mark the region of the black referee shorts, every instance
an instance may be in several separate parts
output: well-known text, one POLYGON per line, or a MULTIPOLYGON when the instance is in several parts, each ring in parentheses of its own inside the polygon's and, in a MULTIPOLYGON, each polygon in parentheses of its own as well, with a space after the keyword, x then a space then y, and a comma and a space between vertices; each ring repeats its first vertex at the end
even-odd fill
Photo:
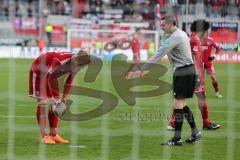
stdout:
POLYGON ((173 75, 173 94, 176 99, 182 99, 191 98, 193 97, 194 89, 196 82, 196 77, 194 65, 189 65, 187 66, 181 67, 176 69, 173 75))

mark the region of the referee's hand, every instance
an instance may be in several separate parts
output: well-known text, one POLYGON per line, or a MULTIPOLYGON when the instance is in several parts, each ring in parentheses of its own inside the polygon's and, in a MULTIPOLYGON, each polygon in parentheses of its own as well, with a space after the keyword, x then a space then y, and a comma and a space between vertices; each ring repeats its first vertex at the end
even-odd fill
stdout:
POLYGON ((128 72, 127 74, 127 78, 131 79, 136 78, 137 78, 141 77, 142 79, 143 75, 142 71, 138 70, 134 72, 128 72))

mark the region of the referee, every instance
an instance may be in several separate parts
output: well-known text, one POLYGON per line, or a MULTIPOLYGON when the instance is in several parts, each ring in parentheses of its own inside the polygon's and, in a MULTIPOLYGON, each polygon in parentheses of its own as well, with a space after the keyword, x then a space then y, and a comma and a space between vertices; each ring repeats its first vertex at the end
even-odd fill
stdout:
POLYGON ((137 72, 143 73, 143 71, 148 69, 153 64, 157 62, 162 57, 167 54, 168 58, 170 62, 173 66, 174 71, 173 78, 173 90, 174 100, 173 105, 176 113, 175 117, 175 130, 173 138, 165 142, 161 143, 162 145, 175 146, 182 146, 181 136, 181 132, 184 118, 188 121, 192 131, 191 136, 184 142, 192 143, 202 138, 202 134, 198 130, 195 123, 193 115, 190 108, 187 106, 186 101, 187 98, 192 98, 196 79, 194 64, 193 58, 192 57, 189 38, 185 32, 176 27, 176 20, 174 16, 168 15, 161 19, 161 27, 165 33, 169 35, 169 37, 165 39, 153 57, 144 65, 139 69, 142 70, 137 72))

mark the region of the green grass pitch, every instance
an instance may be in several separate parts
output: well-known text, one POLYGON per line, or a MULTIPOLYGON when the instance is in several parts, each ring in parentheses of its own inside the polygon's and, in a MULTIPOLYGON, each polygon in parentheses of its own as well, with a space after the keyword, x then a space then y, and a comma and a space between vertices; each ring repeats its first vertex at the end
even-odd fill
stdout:
MULTIPOLYGON (((218 123, 222 126, 219 130, 213 131, 203 131, 204 139, 192 145, 185 144, 181 147, 161 147, 160 142, 170 139, 173 133, 165 130, 168 122, 167 119, 171 114, 172 96, 171 92, 161 96, 148 98, 138 98, 136 106, 128 106, 117 94, 113 87, 110 77, 110 64, 105 64, 99 75, 95 83, 87 83, 83 81, 84 71, 81 71, 74 80, 75 84, 98 89, 112 93, 119 98, 119 104, 114 110, 103 116, 87 121, 74 121, 72 122, 60 120, 58 132, 63 137, 69 139, 71 143, 66 145, 59 144, 51 145, 44 145, 39 142, 39 131, 35 116, 35 109, 36 101, 28 96, 28 74, 30 65, 33 60, 15 59, 0 59, 0 159, 59 159, 108 160, 128 160, 132 159, 147 160, 157 160, 161 159, 180 160, 196 159, 213 160, 239 159, 240 155, 239 149, 240 139, 240 103, 239 99, 240 95, 240 85, 239 81, 240 77, 240 64, 235 64, 215 63, 215 68, 223 99, 217 99, 214 94, 209 78, 210 77, 206 77, 207 89, 207 99, 209 106, 209 114, 210 120, 218 123), (152 115, 158 115, 154 119, 152 115)), ((94 108, 102 102, 92 98, 80 96, 70 96, 74 103, 71 109, 73 113, 85 112, 94 108)), ((202 130, 202 125, 201 116, 197 105, 196 96, 187 102, 194 112, 198 127, 202 130)), ((170 65, 164 62, 163 64, 167 66, 169 71, 161 78, 170 83, 171 83, 172 70, 170 65)), ((185 120, 182 136, 183 140, 190 135, 190 130, 185 120)))

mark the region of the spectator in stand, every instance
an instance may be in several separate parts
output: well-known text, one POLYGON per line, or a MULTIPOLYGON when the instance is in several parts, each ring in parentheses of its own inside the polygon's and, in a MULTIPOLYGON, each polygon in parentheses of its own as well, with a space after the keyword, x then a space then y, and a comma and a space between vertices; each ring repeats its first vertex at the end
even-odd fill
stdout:
POLYGON ((196 7, 195 9, 195 7, 198 0, 189 0, 189 9, 188 7, 189 12, 187 13, 191 14, 195 14, 196 7))
POLYGON ((44 39, 38 39, 37 42, 39 53, 39 55, 42 54, 43 50, 45 46, 45 42, 44 39))
POLYGON ((114 8, 118 8, 123 6, 125 4, 124 1, 125 0, 112 0, 111 2, 111 6, 114 8))
POLYGON ((19 7, 20 9, 19 4, 19 0, 15 0, 15 16, 17 17, 21 16, 19 14, 19 7))
POLYGON ((164 12, 165 14, 166 10, 165 5, 165 0, 158 0, 158 3, 160 7, 160 12, 164 12))
POLYGON ((186 0, 178 0, 178 4, 180 5, 180 14, 185 14, 186 10, 186 5, 185 7, 186 3, 186 0))
POLYGON ((230 17, 234 16, 238 16, 239 6, 237 6, 237 4, 235 0, 230 0, 228 1, 227 12, 230 17))
POLYGON ((102 12, 102 8, 103 4, 102 0, 95 0, 96 12, 98 13, 102 12))
POLYGON ((221 13, 222 15, 223 9, 224 0, 212 0, 211 3, 212 3, 213 11, 213 16, 215 17, 219 17, 220 15, 221 13))
POLYGON ((204 13, 206 13, 206 16, 209 17, 210 17, 210 16, 212 13, 212 9, 211 0, 204 0, 204 13))
MULTIPOLYGON (((84 10, 86 7, 88 2, 91 10, 92 1, 87 2, 87 0, 80 0, 76 1, 76 0, 74 2, 73 0, 71 5, 75 7, 72 8, 72 16, 75 18, 82 18, 83 16, 84 10)), ((67 6, 66 9, 65 13, 67 13, 69 9, 68 8, 67 6)), ((69 10, 69 14, 71 13, 69 10)))
POLYGON ((172 10, 174 14, 178 14, 179 12, 179 8, 178 1, 176 0, 170 0, 169 3, 171 8, 168 9, 172 10))
POLYGON ((45 30, 48 41, 48 44, 51 45, 51 41, 52 37, 53 26, 52 25, 48 23, 45 27, 45 30))
POLYGON ((9 4, 6 4, 3 8, 4 12, 4 17, 7 19, 5 20, 9 20, 9 4))
POLYGON ((89 4, 90 6, 90 11, 93 13, 101 13, 102 12, 102 8, 103 4, 102 0, 90 0, 89 4))
POLYGON ((160 21, 161 17, 160 12, 160 5, 158 2, 155 6, 154 11, 155 26, 155 28, 158 30, 160 30, 160 21))
POLYGON ((238 8, 238 16, 240 19, 240 0, 235 0, 236 7, 238 8))

